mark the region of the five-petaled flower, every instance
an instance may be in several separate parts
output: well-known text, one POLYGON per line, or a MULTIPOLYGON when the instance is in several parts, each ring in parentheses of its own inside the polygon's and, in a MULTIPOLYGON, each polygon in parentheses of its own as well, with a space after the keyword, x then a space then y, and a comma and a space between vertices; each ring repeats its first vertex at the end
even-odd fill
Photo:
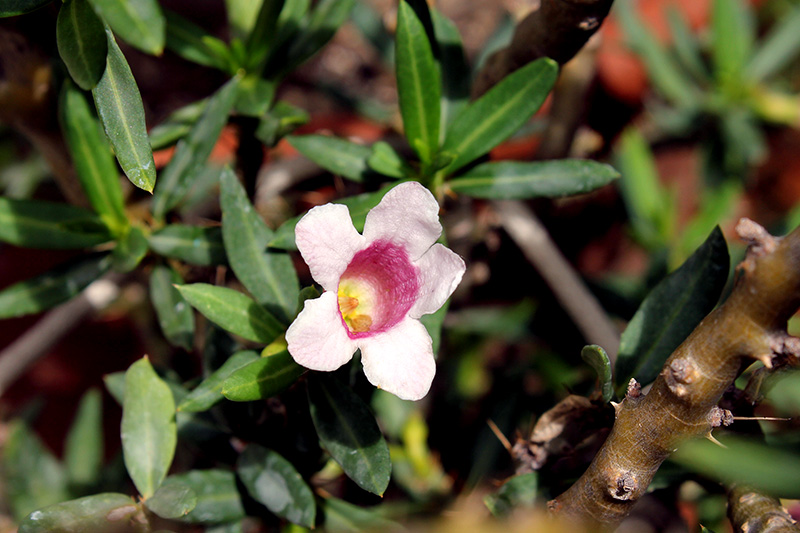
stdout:
POLYGON ((442 231, 438 215, 439 205, 429 190, 415 182, 407 182, 394 187, 367 215, 362 236, 354 227, 347 206, 328 204, 311 209, 296 226, 297 245, 314 278, 325 291, 319 298, 306 301, 303 309, 285 334, 289 352, 298 364, 314 370, 333 371, 349 361, 357 349, 361 350, 364 372, 372 384, 404 399, 419 400, 427 394, 436 371, 431 338, 418 318, 439 309, 456 288, 465 270, 464 260, 441 244, 435 243, 442 231))

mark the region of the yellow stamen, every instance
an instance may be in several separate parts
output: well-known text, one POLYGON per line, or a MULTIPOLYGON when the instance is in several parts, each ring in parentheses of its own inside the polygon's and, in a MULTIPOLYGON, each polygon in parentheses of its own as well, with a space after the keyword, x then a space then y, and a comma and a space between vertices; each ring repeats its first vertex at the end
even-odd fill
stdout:
POLYGON ((372 320, 370 316, 362 314, 351 316, 349 320, 349 325, 352 332, 356 333, 369 331, 369 330, 372 325, 372 320))
POLYGON ((341 312, 343 316, 348 314, 355 310, 358 307, 359 303, 358 299, 350 296, 342 295, 338 295, 338 304, 341 312))

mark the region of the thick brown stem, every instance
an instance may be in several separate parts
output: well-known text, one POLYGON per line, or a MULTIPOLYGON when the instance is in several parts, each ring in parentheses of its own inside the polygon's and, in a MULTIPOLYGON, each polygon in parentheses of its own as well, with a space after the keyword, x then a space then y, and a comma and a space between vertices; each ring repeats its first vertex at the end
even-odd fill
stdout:
POLYGON ((751 533, 800 533, 800 527, 783 508, 778 500, 752 490, 747 487, 735 486, 728 493, 728 516, 736 532, 751 533))
POLYGON ((539 7, 522 20, 517 26, 509 46, 490 56, 485 65, 479 73, 473 86, 473 98, 478 97, 511 72, 540 57, 548 57, 562 64, 570 60, 598 29, 610 10, 613 0, 541 0, 539 7))
POLYGON ((723 393, 737 376, 744 359, 759 359, 769 367, 773 354, 798 353, 798 339, 789 337, 785 330, 786 322, 800 304, 800 228, 781 239, 771 237, 761 227, 744 218, 737 227, 738 234, 750 242, 747 256, 739 266, 739 278, 730 296, 724 304, 707 316, 670 357, 647 395, 642 395, 638 387, 630 387, 625 399, 617 407, 616 419, 612 432, 583 476, 569 489, 550 503, 551 512, 588 525, 594 531, 612 531, 645 492, 660 464, 685 440, 709 434, 722 418, 717 404, 723 393))

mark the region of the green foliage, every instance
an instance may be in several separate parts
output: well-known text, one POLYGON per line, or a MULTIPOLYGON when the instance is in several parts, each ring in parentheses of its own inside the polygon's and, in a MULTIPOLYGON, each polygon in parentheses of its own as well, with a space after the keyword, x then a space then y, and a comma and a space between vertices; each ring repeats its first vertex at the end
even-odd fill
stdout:
POLYGON ((170 224, 148 235, 148 245, 153 252, 167 257, 181 260, 191 264, 203 266, 222 265, 227 264, 221 228, 212 226, 207 227, 179 224, 170 224))
POLYGON ((64 461, 67 475, 70 485, 84 489, 97 485, 100 477, 104 453, 104 443, 102 423, 102 408, 100 391, 96 389, 91 389, 83 395, 65 442, 64 461))
POLYGON ((538 476, 535 472, 514 476, 505 482, 496 493, 488 495, 484 498, 484 502, 494 516, 499 516, 507 515, 514 507, 530 507, 535 503, 538 485, 538 476))
POLYGON ((588 345, 583 348, 581 352, 581 358, 593 368, 597 374, 599 381, 602 400, 606 403, 610 401, 613 395, 612 366, 611 362, 605 350, 601 347, 597 345, 588 345))
POLYGON ((22 200, 0 197, 0 241, 14 245, 31 248, 62 249, 84 248, 107 242, 111 239, 110 232, 102 220, 87 210, 65 204, 30 200, 22 200))
POLYGON ((305 135, 301 136, 291 136, 287 138, 290 144, 304 155, 325 169, 354 181, 362 182, 369 178, 371 166, 368 162, 372 155, 372 150, 368 147, 338 138, 321 135, 305 135))
POLYGON ((118 0, 89 0, 95 9, 116 34, 129 44, 149 54, 159 55, 163 52, 165 37, 165 23, 161 8, 157 0, 138 0, 134 1, 118 0))
POLYGON ((24 14, 35 10, 51 2, 53 0, 5 0, 0 7, 0 17, 9 17, 24 14))
POLYGON ((150 511, 163 518, 173 519, 183 517, 190 513, 197 506, 197 496, 192 488, 174 480, 168 484, 162 484, 151 497, 143 503, 150 511))
POLYGON ((178 411, 189 412, 198 412, 207 410, 224 399, 223 392, 223 385, 230 376, 240 369, 259 359, 258 353, 249 350, 233 353, 217 370, 212 373, 184 398, 178 406, 178 411))
POLYGON ((232 371, 223 381, 221 387, 221 392, 224 397, 233 401, 252 401, 266 399, 275 396, 293 384, 306 370, 295 362, 286 350, 275 354, 265 355, 232 371))
POLYGON ((57 19, 56 34, 59 53, 66 66, 73 80, 84 90, 90 90, 96 86, 104 73, 108 48, 105 31, 102 21, 98 18, 88 0, 69 0, 62 5, 57 19))
MULTIPOLYGON (((55 504, 44 508, 39 512, 32 514, 20 523, 19 533, 76 533, 86 531, 91 531, 99 533, 117 533, 120 529, 120 523, 134 522, 141 512, 140 508, 130 496, 117 493, 103 493, 55 504)), ((130 530, 140 532, 147 531, 141 526, 130 530)))
POLYGON ((157 265, 151 272, 149 284, 151 298, 162 332, 168 341, 187 350, 192 348, 195 330, 194 314, 190 305, 175 287, 177 285, 182 285, 184 281, 176 270, 164 265, 157 265))

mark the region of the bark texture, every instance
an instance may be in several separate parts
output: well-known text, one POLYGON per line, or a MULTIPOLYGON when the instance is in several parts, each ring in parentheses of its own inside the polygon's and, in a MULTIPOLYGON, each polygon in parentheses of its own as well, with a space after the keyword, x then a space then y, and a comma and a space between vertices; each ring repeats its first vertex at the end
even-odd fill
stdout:
POLYGON ((754 491, 747 487, 737 486, 730 490, 728 496, 728 516, 736 532, 749 533, 800 533, 800 527, 783 508, 777 499, 754 491))
POLYGON ((730 413, 722 411, 717 405, 723 393, 737 376, 744 360, 759 359, 769 366, 774 355, 782 355, 795 359, 800 352, 800 340, 786 334, 786 322, 800 304, 800 227, 782 239, 772 237, 762 227, 747 219, 742 219, 737 227, 738 234, 750 243, 745 260, 737 268, 738 277, 733 291, 724 304, 708 315, 670 357, 647 395, 641 394, 641 388, 632 383, 624 400, 616 406, 616 419, 611 433, 587 470, 575 484, 549 504, 552 513, 587 525, 592 531, 610 531, 616 527, 646 490, 661 463, 685 440, 710 434, 713 428, 729 421, 730 413))

